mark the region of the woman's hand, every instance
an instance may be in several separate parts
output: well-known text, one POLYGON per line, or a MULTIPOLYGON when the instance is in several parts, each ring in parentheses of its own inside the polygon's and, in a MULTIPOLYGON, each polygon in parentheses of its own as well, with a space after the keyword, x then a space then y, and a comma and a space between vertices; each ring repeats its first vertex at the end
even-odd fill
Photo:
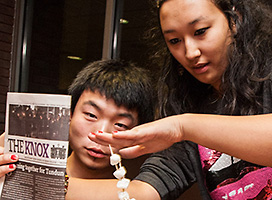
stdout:
POLYGON ((105 145, 110 144, 121 151, 119 151, 123 158, 134 158, 142 155, 159 151, 163 150, 169 147, 176 142, 182 141, 184 137, 181 123, 180 123, 182 115, 178 115, 176 116, 172 116, 135 127, 132 129, 127 131, 108 133, 103 133, 99 132, 95 133, 90 133, 89 138, 95 142, 105 145))
POLYGON ((0 177, 4 176, 6 174, 15 170, 16 169, 16 165, 14 163, 18 161, 18 156, 13 154, 4 154, 4 147, 0 146, 0 177))

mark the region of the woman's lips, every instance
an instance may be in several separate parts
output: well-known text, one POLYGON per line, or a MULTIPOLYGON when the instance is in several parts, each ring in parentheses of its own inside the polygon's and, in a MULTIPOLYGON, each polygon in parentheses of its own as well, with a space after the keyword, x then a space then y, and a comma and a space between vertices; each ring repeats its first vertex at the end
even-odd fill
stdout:
POLYGON ((87 149, 89 155, 96 158, 103 158, 107 157, 107 154, 103 153, 101 150, 97 149, 87 149))
POLYGON ((205 73, 208 69, 208 63, 205 64, 196 66, 192 68, 195 74, 200 74, 205 73))

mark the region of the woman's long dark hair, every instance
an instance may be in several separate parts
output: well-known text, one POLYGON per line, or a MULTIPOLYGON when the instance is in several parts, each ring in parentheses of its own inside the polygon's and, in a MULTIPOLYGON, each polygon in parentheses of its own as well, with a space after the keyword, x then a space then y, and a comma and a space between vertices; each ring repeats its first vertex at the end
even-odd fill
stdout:
MULTIPOLYGON (((229 26, 233 33, 233 42, 230 46, 229 51, 229 65, 223 75, 220 89, 219 102, 216 109, 216 113, 232 115, 247 115, 263 113, 263 97, 264 83, 271 82, 272 62, 272 22, 271 7, 263 4, 263 0, 211 0, 226 16, 229 22, 229 26), (234 22, 236 26, 236 31, 231 29, 234 22)), ((201 83, 185 70, 181 76, 180 72, 183 68, 170 53, 166 46, 162 36, 159 24, 159 20, 157 20, 157 26, 150 29, 148 36, 153 39, 153 48, 159 49, 154 54, 152 51, 152 58, 161 69, 161 75, 158 83, 159 113, 159 117, 161 117, 188 112, 204 112, 203 107, 208 106, 207 102, 213 103, 215 99, 214 97, 215 91, 211 86, 201 83)), ((155 8, 158 16, 159 8, 166 0, 160 0, 155 8)), ((213 110, 208 112, 214 113, 213 110)), ((154 19, 158 19, 157 15, 154 19)), ((156 22, 152 22, 153 26, 156 22)))

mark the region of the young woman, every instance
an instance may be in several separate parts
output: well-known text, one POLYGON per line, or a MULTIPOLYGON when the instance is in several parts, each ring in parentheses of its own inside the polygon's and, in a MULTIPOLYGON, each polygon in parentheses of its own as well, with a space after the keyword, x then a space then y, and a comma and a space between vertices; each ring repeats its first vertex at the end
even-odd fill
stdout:
POLYGON ((124 147, 120 152, 123 157, 136 157, 145 153, 158 152, 152 155, 143 165, 139 175, 129 189, 131 196, 142 200, 149 193, 153 199, 176 199, 180 194, 197 181, 204 199, 270 199, 272 195, 272 131, 272 69, 272 22, 271 7, 263 5, 260 0, 158 0, 157 4, 159 15, 160 32, 164 39, 167 49, 168 56, 162 67, 162 73, 159 84, 160 120, 139 126, 129 131, 120 132, 111 134, 101 133, 89 136, 92 140, 105 144, 109 143, 118 148, 124 147), (138 186, 149 189, 139 195, 134 192, 138 186))

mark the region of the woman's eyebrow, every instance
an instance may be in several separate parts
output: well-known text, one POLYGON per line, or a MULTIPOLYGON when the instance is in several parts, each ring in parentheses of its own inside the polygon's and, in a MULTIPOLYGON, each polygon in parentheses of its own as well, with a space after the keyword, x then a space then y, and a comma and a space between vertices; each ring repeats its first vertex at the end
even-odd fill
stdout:
POLYGON ((163 34, 167 34, 171 33, 176 32, 174 29, 168 29, 170 30, 165 30, 164 29, 163 34))
MULTIPOLYGON (((197 23, 206 19, 206 17, 201 16, 197 18, 188 23, 189 25, 193 25, 197 23)), ((163 34, 167 34, 176 32, 176 30, 174 29, 166 29, 168 30, 163 30, 163 34)))
POLYGON ((193 25, 199 22, 200 21, 202 21, 206 19, 206 17, 201 16, 199 17, 194 20, 190 22, 189 21, 189 25, 193 25))

